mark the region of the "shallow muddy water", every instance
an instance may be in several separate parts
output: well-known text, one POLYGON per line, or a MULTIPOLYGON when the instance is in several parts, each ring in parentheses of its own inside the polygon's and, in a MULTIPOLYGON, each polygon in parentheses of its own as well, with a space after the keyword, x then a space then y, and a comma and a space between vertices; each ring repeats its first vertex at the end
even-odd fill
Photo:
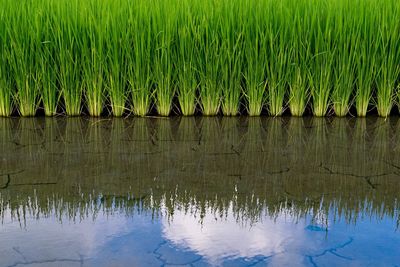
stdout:
POLYGON ((384 119, 252 118, 194 118, 147 119, 31 118, 0 119, 0 266, 307 266, 397 266, 400 262, 399 198, 400 180, 400 121, 396 118, 384 119))

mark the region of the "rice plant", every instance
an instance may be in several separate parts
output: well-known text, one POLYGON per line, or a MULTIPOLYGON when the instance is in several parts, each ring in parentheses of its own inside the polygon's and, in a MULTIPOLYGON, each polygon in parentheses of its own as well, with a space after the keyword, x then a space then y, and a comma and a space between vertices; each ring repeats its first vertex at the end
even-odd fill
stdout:
POLYGON ((266 78, 268 97, 267 95, 269 113, 273 116, 280 116, 283 112, 284 99, 285 97, 288 79, 291 48, 287 42, 289 35, 290 26, 286 24, 287 20, 285 19, 286 15, 285 8, 281 5, 277 7, 268 9, 272 12, 269 14, 272 18, 269 22, 267 30, 268 40, 265 48, 267 51, 266 78))
POLYGON ((202 18, 201 22, 200 33, 202 41, 199 44, 199 52, 201 55, 198 60, 199 72, 201 109, 204 116, 214 116, 218 114, 221 106, 222 92, 223 86, 221 81, 222 63, 220 54, 222 54, 221 41, 217 33, 216 27, 218 24, 218 20, 214 17, 208 21, 206 18, 202 18))
MULTIPOLYGON (((175 58, 176 58, 175 68, 176 72, 176 80, 178 92, 178 98, 182 114, 185 116, 190 116, 194 114, 196 107, 196 96, 198 85, 196 62, 198 62, 197 58, 199 54, 197 49, 200 37, 198 29, 196 27, 196 21, 194 21, 193 16, 189 11, 185 12, 180 12, 178 23, 184 25, 179 28, 177 33, 179 37, 177 41, 177 46, 175 58)), ((190 9, 188 6, 183 6, 184 10, 190 9)))
POLYGON ((40 46, 42 41, 40 38, 40 34, 41 22, 38 16, 34 16, 29 13, 30 6, 29 2, 21 4, 21 6, 12 6, 11 8, 15 10, 9 22, 15 25, 12 27, 7 27, 11 46, 10 52, 8 55, 8 61, 10 68, 11 74, 14 80, 16 86, 15 99, 19 112, 21 116, 34 116, 39 105, 40 97, 40 91, 42 79, 39 72, 37 71, 41 54, 40 53, 40 46), (25 18, 28 17, 32 19, 32 22, 25 18))
POLYGON ((242 94, 242 75, 243 53, 243 24, 241 20, 243 19, 242 15, 239 10, 239 6, 224 5, 222 8, 222 15, 226 21, 220 24, 220 32, 222 40, 221 43, 221 71, 222 93, 222 111, 225 116, 235 116, 238 112, 240 99, 242 94))
POLYGON ((124 27, 124 24, 127 20, 127 14, 120 1, 116 1, 113 5, 108 5, 108 11, 103 19, 106 20, 106 28, 107 36, 105 39, 105 79, 107 89, 110 100, 111 109, 114 116, 118 117, 122 116, 125 110, 125 105, 127 100, 126 85, 126 79, 127 65, 131 63, 127 61, 126 53, 129 42, 127 32, 127 28, 124 27))
POLYGON ((303 19, 304 8, 300 4, 299 8, 294 10, 292 14, 294 27, 291 28, 289 38, 292 48, 289 55, 290 59, 289 69, 287 75, 289 76, 288 79, 289 94, 288 99, 288 105, 292 116, 302 116, 304 113, 309 102, 310 94, 308 76, 309 62, 308 62, 311 57, 311 41, 308 34, 308 30, 311 24, 311 20, 307 17, 303 19))
POLYGON ((380 68, 377 70, 376 83, 377 90, 376 95, 377 101, 376 105, 379 116, 384 117, 389 116, 395 99, 396 90, 397 83, 400 76, 400 48, 399 44, 400 36, 400 24, 395 22, 399 14, 399 7, 395 10, 396 12, 389 10, 383 6, 383 10, 379 14, 383 18, 379 21, 383 21, 379 25, 379 31, 378 33, 380 42, 377 54, 377 64, 380 68), (393 12, 395 14, 388 15, 393 12))
POLYGON ((154 50, 151 17, 151 13, 145 4, 141 1, 133 8, 129 9, 128 27, 133 30, 127 32, 128 38, 132 41, 124 48, 128 51, 125 52, 127 57, 127 81, 131 96, 133 108, 133 113, 138 116, 144 116, 148 113, 153 94, 152 87, 154 82, 153 78, 152 65, 154 50))
MULTIPOLYGON (((334 15, 329 12, 325 14, 321 11, 326 16, 314 16, 312 24, 314 29, 312 38, 314 47, 312 59, 310 59, 309 80, 312 103, 313 114, 318 117, 325 116, 328 110, 331 90, 332 90, 332 71, 334 60, 334 51, 331 46, 332 42, 332 35, 333 25, 331 16, 334 15)), ((322 10, 327 7, 317 6, 322 10)))
POLYGON ((106 28, 101 18, 105 16, 108 10, 101 8, 101 3, 88 1, 89 12, 83 12, 80 16, 85 16, 86 20, 83 27, 83 35, 79 41, 79 47, 82 54, 81 58, 83 85, 85 94, 85 98, 89 114, 96 117, 100 116, 103 110, 105 98, 105 93, 106 83, 105 78, 106 58, 104 50, 105 50, 106 28), (95 8, 91 5, 100 5, 100 8, 95 8))
POLYGON ((350 100, 353 91, 355 80, 355 73, 354 56, 350 55, 346 52, 341 53, 334 58, 336 62, 334 66, 335 67, 334 72, 333 84, 332 95, 332 103, 334 112, 336 116, 342 117, 347 115, 349 111, 351 105, 350 100))
POLYGON ((369 108, 377 70, 377 55, 379 44, 375 30, 375 26, 377 22, 375 17, 373 8, 367 8, 368 4, 367 2, 360 5, 357 24, 358 23, 357 27, 360 27, 360 39, 363 42, 359 42, 356 49, 357 53, 356 64, 356 88, 355 105, 357 112, 357 116, 361 117, 365 117, 369 108))
MULTIPOLYGON (((13 89, 11 81, 10 72, 8 68, 7 69, 7 64, 1 64, 0 69, 0 117, 7 117, 11 115, 12 111, 12 105, 13 89)), ((3 62, 7 62, 3 55, 4 55, 5 49, 1 48, 2 49, 0 59, 3 62)))
POLYGON ((107 114, 121 116, 124 112, 144 117, 152 110, 163 116, 179 110, 184 115, 193 115, 198 106, 203 115, 237 115, 245 109, 250 116, 259 116, 265 107, 271 116, 280 116, 288 107, 293 116, 302 116, 306 110, 311 110, 315 116, 324 116, 332 110, 336 116, 346 116, 351 108, 355 108, 358 116, 364 116, 371 110, 376 110, 380 116, 387 117, 400 96, 399 83, 400 25, 398 21, 400 6, 398 1, 387 0, 383 6, 378 0, 333 1, 283 0, 243 0, 150 0, 84 0, 80 2, 64 0, 27 0, 20 3, 10 0, 0 0, 0 58, 3 63, 0 67, 0 116, 10 116, 14 110, 23 116, 34 116, 39 108, 48 116, 54 116, 59 109, 71 117, 86 111, 92 116, 107 114))
POLYGON ((54 39, 55 45, 55 49, 58 53, 57 61, 57 77, 59 88, 63 102, 62 108, 68 116, 77 116, 81 114, 82 108, 81 104, 83 95, 83 88, 81 70, 81 55, 78 42, 79 37, 82 33, 82 25, 80 21, 81 17, 78 11, 78 7, 77 3, 72 2, 58 1, 54 8, 55 15, 58 19, 55 24, 55 32, 57 33, 54 39))
MULTIPOLYGON (((244 40, 245 44, 244 45, 245 67, 243 73, 245 81, 245 94, 247 106, 247 113, 251 116, 258 116, 261 114, 266 98, 266 85, 265 72, 267 61, 267 33, 264 27, 265 20, 264 17, 254 16, 253 17, 250 12, 245 16, 247 17, 244 40)), ((258 4, 256 8, 262 8, 258 4)))
POLYGON ((59 96, 59 92, 57 86, 57 77, 56 60, 54 51, 53 46, 54 46, 53 37, 48 31, 47 34, 43 35, 43 40, 45 40, 41 42, 41 52, 42 56, 39 62, 38 71, 42 79, 41 97, 46 117, 47 116, 52 116, 56 114, 58 104, 59 96))
MULTIPOLYGON (((40 60, 39 70, 38 71, 41 75, 42 78, 41 97, 45 114, 47 116, 54 116, 56 113, 58 104, 59 96, 59 92, 57 88, 57 73, 54 67, 55 65, 55 60, 53 56, 52 52, 49 48, 45 47, 43 53, 48 55, 40 60)), ((43 45, 46 46, 46 44, 43 45)))
POLYGON ((155 91, 155 95, 158 114, 162 116, 169 116, 172 106, 172 101, 175 94, 175 85, 173 69, 174 58, 172 58, 174 41, 174 35, 173 31, 175 28, 176 19, 175 12, 171 7, 169 14, 165 13, 163 7, 169 3, 164 2, 154 6, 154 17, 153 32, 156 36, 152 36, 156 45, 154 53, 153 66, 153 73, 156 85, 155 91))
POLYGON ((354 16, 350 16, 346 17, 346 13, 351 9, 353 15, 356 15, 354 10, 348 5, 342 5, 338 7, 337 15, 334 19, 337 30, 334 31, 334 46, 336 47, 335 52, 333 66, 333 81, 332 86, 333 86, 331 99, 335 115, 341 117, 346 116, 348 113, 352 103, 350 103, 354 88, 356 73, 356 63, 357 53, 356 48, 359 41, 359 32, 354 30, 355 21, 354 16))
POLYGON ((7 117, 11 115, 12 111, 12 98, 14 94, 12 82, 11 71, 9 67, 8 60, 8 56, 11 52, 11 48, 9 44, 9 36, 7 33, 6 26, 7 24, 6 19, 10 19, 5 14, 6 11, 5 7, 0 10, 0 61, 3 62, 0 66, 0 117, 7 117))
POLYGON ((297 61, 297 63, 293 63, 290 71, 289 92, 289 96, 288 103, 291 114, 293 116, 299 117, 303 115, 309 100, 309 87, 307 78, 307 74, 302 67, 303 62, 297 61))

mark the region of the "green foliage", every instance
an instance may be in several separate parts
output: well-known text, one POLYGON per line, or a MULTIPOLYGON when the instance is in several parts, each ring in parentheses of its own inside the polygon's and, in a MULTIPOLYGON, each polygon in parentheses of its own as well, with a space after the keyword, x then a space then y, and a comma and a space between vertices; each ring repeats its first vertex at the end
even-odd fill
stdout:
POLYGON ((186 116, 194 115, 198 106, 202 114, 210 116, 220 114, 232 116, 245 109, 250 116, 259 116, 265 107, 271 116, 279 116, 288 108, 293 116, 302 116, 308 108, 316 116, 324 116, 332 111, 338 116, 346 116, 353 104, 359 116, 365 116, 369 110, 376 109, 380 116, 387 117, 400 96, 400 26, 398 19, 400 12, 400 1, 387 0, 383 6, 378 0, 283 0, 279 1, 271 0, 85 0, 81 1, 55 0, 26 0, 17 3, 11 0, 0 0, 0 58, 3 63, 0 67, 0 116, 10 116, 14 110, 23 116, 34 116, 42 108, 47 116, 53 116, 60 109, 70 116, 80 115, 86 109, 91 116, 100 116, 105 111, 115 116, 122 116, 124 112, 145 117, 150 110, 156 110, 160 116, 168 116, 172 109, 186 116))

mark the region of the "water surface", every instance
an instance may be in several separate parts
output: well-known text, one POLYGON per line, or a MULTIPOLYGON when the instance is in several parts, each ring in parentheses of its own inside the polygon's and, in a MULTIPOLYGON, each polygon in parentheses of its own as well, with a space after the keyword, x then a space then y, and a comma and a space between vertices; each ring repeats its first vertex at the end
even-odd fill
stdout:
POLYGON ((194 118, 144 119, 31 118, 0 119, 0 266, 267 266, 398 266, 400 262, 399 204, 400 166, 400 120, 392 118, 386 120, 375 118, 362 119, 274 118, 194 118))

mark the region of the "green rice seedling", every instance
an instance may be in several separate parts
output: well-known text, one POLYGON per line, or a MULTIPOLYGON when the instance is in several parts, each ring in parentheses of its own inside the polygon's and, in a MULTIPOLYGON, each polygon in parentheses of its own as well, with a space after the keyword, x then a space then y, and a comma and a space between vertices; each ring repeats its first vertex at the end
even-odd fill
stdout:
POLYGON ((46 117, 47 116, 52 116, 56 114, 57 107, 59 98, 59 92, 57 86, 57 74, 55 69, 55 61, 50 50, 48 52, 48 48, 44 48, 45 50, 42 55, 48 55, 40 60, 40 67, 39 71, 42 78, 41 90, 41 97, 46 117))
POLYGON ((357 112, 357 116, 362 117, 366 116, 371 98, 377 70, 377 54, 379 43, 377 36, 376 27, 375 27, 378 22, 374 16, 375 10, 373 10, 374 6, 368 6, 369 2, 364 2, 359 5, 357 27, 360 27, 360 40, 362 40, 357 46, 356 71, 356 86, 355 105, 357 112))
POLYGON ((8 56, 11 52, 9 37, 7 30, 8 20, 10 19, 6 12, 10 12, 4 4, 3 7, 0 11, 0 60, 3 64, 0 64, 0 117, 7 117, 11 115, 12 111, 12 99, 14 92, 12 82, 11 71, 9 68, 8 60, 8 56))
POLYGON ((119 62, 115 57, 108 55, 108 61, 111 61, 106 70, 105 69, 106 74, 108 93, 110 100, 112 114, 117 117, 121 117, 125 109, 126 96, 125 87, 125 80, 124 69, 126 65, 123 65, 123 62, 119 62))
POLYGON ((312 98, 312 106, 314 115, 320 117, 325 116, 328 110, 329 105, 330 93, 332 89, 332 75, 331 69, 333 61, 332 51, 327 51, 322 54, 317 54, 314 59, 314 63, 309 71, 309 78, 310 90, 312 98))
POLYGON ((310 97, 309 82, 307 77, 309 65, 308 61, 311 56, 311 49, 310 38, 306 38, 308 30, 310 27, 310 19, 307 18, 303 20, 302 16, 303 12, 300 8, 293 11, 296 12, 292 15, 294 23, 294 27, 290 30, 289 40, 292 45, 292 49, 290 55, 290 64, 288 72, 288 82, 289 92, 288 103, 291 114, 298 117, 303 115, 307 106, 310 97))
POLYGON ((37 52, 39 55, 35 64, 37 64, 36 71, 41 78, 41 83, 40 94, 43 107, 46 116, 52 116, 56 114, 57 107, 60 94, 58 89, 57 80, 57 55, 55 38, 57 33, 55 33, 56 27, 55 18, 53 15, 51 1, 43 0, 43 2, 35 13, 40 21, 40 28, 36 29, 39 31, 40 35, 39 39, 40 41, 37 52))
POLYGON ((190 116, 194 114, 196 107, 196 93, 198 85, 196 64, 198 60, 195 58, 199 55, 197 50, 200 39, 197 26, 195 21, 187 6, 183 6, 184 13, 182 10, 179 15, 179 20, 176 56, 175 54, 176 61, 174 70, 176 71, 177 79, 178 98, 182 114, 185 116, 190 116))
POLYGON ((58 17, 55 21, 54 30, 55 35, 54 39, 55 45, 55 50, 58 54, 56 59, 57 65, 57 78, 59 88, 64 105, 62 107, 65 112, 68 116, 77 116, 81 114, 82 108, 81 104, 82 102, 83 90, 81 70, 81 54, 79 48, 78 40, 82 34, 82 25, 80 22, 78 3, 71 1, 56 1, 54 8, 54 16, 58 17))
POLYGON ((222 65, 221 70, 222 92, 222 111, 225 116, 233 116, 237 115, 242 91, 242 87, 241 82, 242 78, 243 50, 243 31, 242 14, 240 14, 240 6, 229 5, 229 3, 225 3, 222 8, 221 15, 225 21, 220 24, 221 44, 221 55, 222 65))
POLYGON ((131 95, 134 114, 138 116, 146 116, 149 110, 152 97, 153 76, 152 69, 154 49, 153 41, 152 26, 151 22, 152 20, 150 9, 140 0, 139 3, 134 7, 129 9, 129 13, 128 26, 130 30, 127 32, 128 38, 132 41, 126 46, 127 66, 127 80, 131 95))
MULTIPOLYGON (((266 88, 265 72, 267 61, 267 33, 264 27, 265 23, 264 17, 251 15, 252 9, 247 10, 249 13, 245 16, 247 17, 244 40, 245 44, 244 43, 245 68, 243 74, 246 82, 245 93, 247 104, 247 111, 250 116, 258 116, 261 114, 266 98, 265 92, 266 88)), ((254 8, 261 9, 261 4, 260 3, 254 8)))
POLYGON ((199 44, 199 54, 202 56, 198 58, 200 89, 200 97, 202 114, 206 116, 216 116, 220 110, 223 86, 221 81, 222 63, 220 54, 222 53, 221 42, 215 27, 218 25, 218 21, 214 16, 209 20, 202 18, 199 28, 202 41, 199 44))
POLYGON ((333 72, 333 86, 331 99, 332 101, 334 111, 336 116, 342 117, 347 115, 351 106, 350 99, 353 93, 355 81, 356 61, 357 53, 356 48, 359 41, 359 33, 354 30, 355 23, 354 22, 354 16, 346 16, 350 10, 352 15, 356 11, 348 5, 341 5, 336 12, 335 20, 334 41, 334 45, 336 48, 334 57, 333 72))
MULTIPOLYGON (((310 89, 312 100, 312 104, 313 114, 318 117, 325 116, 328 110, 331 90, 332 90, 332 71, 334 60, 334 50, 331 46, 332 42, 332 30, 333 25, 331 16, 332 16, 331 12, 326 12, 325 16, 321 15, 321 17, 317 16, 313 16, 313 26, 312 37, 314 50, 313 51, 313 56, 310 61, 309 78, 310 89)), ((319 6, 315 7, 322 10, 328 7, 319 6)))
POLYGON ((44 111, 46 116, 52 116, 56 114, 57 107, 60 94, 57 85, 57 62, 55 56, 53 36, 51 32, 52 30, 52 22, 49 18, 44 27, 46 31, 43 35, 40 51, 41 55, 39 62, 38 71, 42 79, 41 97, 43 104, 44 111))
POLYGON ((104 22, 102 19, 106 13, 106 9, 101 4, 103 2, 88 2, 89 11, 81 14, 83 16, 87 19, 84 27, 79 46, 81 52, 83 83, 87 107, 90 115, 96 117, 100 116, 104 106, 106 81, 104 77, 105 73, 106 59, 104 50, 105 50, 105 27, 104 22))
POLYGON ((41 78, 39 73, 37 71, 39 59, 41 55, 39 51, 41 42, 40 37, 41 22, 40 21, 39 16, 34 16, 30 11, 31 6, 30 6, 28 1, 20 6, 11 6, 15 13, 9 15, 13 18, 10 21, 14 27, 8 27, 8 33, 10 37, 11 49, 8 55, 8 61, 16 87, 15 99, 19 109, 19 113, 23 116, 34 116, 39 105, 40 97, 41 78))
POLYGON ((154 9, 153 19, 154 19, 153 29, 152 29, 155 36, 152 36, 156 45, 154 54, 153 69, 154 78, 156 83, 155 94, 157 109, 159 115, 164 116, 169 116, 171 109, 172 101, 175 94, 175 85, 173 69, 174 58, 172 56, 174 41, 174 30, 176 26, 176 9, 174 6, 166 7, 170 3, 164 2, 153 7, 154 9), (165 12, 167 9, 169 12, 165 12))
POLYGON ((300 117, 304 114, 309 98, 309 90, 308 83, 304 69, 299 65, 300 63, 296 64, 294 63, 290 70, 289 93, 289 97, 288 102, 290 111, 292 116, 300 117))
POLYGON ((270 115, 275 116, 280 116, 283 112, 283 107, 286 90, 288 73, 288 69, 290 51, 285 45, 284 37, 274 36, 270 36, 269 43, 268 62, 266 70, 267 75, 268 107, 270 115), (278 42, 277 38, 281 39, 278 42))
POLYGON ((80 56, 72 53, 67 47, 69 47, 74 50, 77 48, 75 43, 72 42, 68 44, 59 44, 61 49, 60 50, 59 57, 60 65, 59 63, 58 75, 59 83, 64 102, 64 107, 65 111, 68 116, 77 116, 81 114, 82 107, 81 106, 83 91, 83 87, 81 79, 80 70, 80 56))
POLYGON ((392 5, 388 4, 388 6, 382 8, 379 14, 381 17, 379 25, 379 36, 380 42, 377 55, 377 63, 379 67, 377 71, 376 84, 377 89, 376 94, 378 116, 385 117, 389 116, 392 108, 396 93, 395 91, 400 74, 400 47, 399 43, 400 37, 400 25, 397 21, 399 14, 399 8, 395 9, 392 5), (390 11, 394 9, 397 12, 390 11))
POLYGON ((269 15, 271 18, 268 25, 267 34, 268 41, 265 48, 267 51, 267 56, 266 77, 268 96, 268 107, 270 115, 275 116, 280 116, 283 112, 284 107, 283 107, 286 91, 289 72, 289 68, 291 49, 288 43, 290 25, 287 25, 287 11, 285 7, 281 5, 269 8, 271 13, 269 15))
POLYGON ((106 28, 107 36, 105 39, 106 67, 104 69, 108 92, 110 99, 112 114, 117 117, 122 116, 125 109, 125 104, 127 99, 126 90, 126 78, 127 63, 128 65, 126 54, 129 43, 127 39, 127 27, 126 29, 127 15, 126 10, 120 1, 116 1, 111 5, 107 5, 107 9, 109 11, 103 19, 106 20, 106 28))
MULTIPOLYGON (((7 64, 1 64, 0 69, 0 117, 7 117, 11 115, 12 111, 12 103, 13 89, 11 81, 10 72, 7 67, 7 64)), ((5 57, 4 59, 4 53, 6 53, 5 49, 4 48, 0 48, 1 50, 0 54, 1 52, 0 60, 2 60, 2 62, 7 62, 5 57)))

